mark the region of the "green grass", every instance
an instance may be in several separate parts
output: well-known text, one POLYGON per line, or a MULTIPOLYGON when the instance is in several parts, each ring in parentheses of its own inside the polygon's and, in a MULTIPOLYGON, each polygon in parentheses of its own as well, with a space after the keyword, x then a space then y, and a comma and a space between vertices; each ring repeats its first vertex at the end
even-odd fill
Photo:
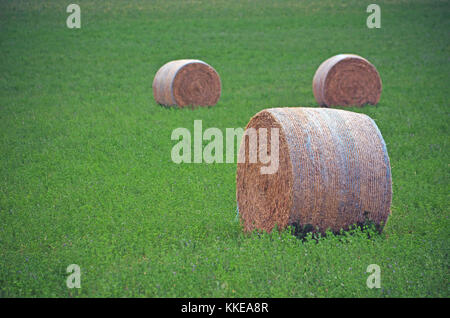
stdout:
POLYGON ((382 29, 366 28, 366 7, 372 1, 147 1, 77 1, 81 8, 81 30, 67 29, 65 1, 0 1, 0 297, 143 296, 164 297, 449 297, 449 137, 450 35, 450 1, 380 1, 382 29), (369 115, 376 121, 386 141, 391 162, 393 179, 392 215, 383 233, 369 239, 362 233, 303 241, 285 232, 268 235, 244 235, 236 219, 235 185, 236 164, 173 164, 170 155, 175 142, 169 138, 176 127, 192 128, 194 120, 203 119, 203 127, 244 127, 253 115, 264 108, 283 106, 316 106, 311 85, 314 72, 323 60, 338 53, 355 53, 365 57, 377 67, 383 80, 383 90, 379 106, 351 109, 369 115), (200 58, 214 67, 221 76, 223 90, 219 104, 212 108, 169 109, 158 106, 153 99, 151 85, 155 73, 165 62, 181 58, 200 58), (73 262, 81 267, 81 289, 66 288, 66 267, 73 262), (367 265, 375 263, 381 266, 381 289, 366 288, 367 265))

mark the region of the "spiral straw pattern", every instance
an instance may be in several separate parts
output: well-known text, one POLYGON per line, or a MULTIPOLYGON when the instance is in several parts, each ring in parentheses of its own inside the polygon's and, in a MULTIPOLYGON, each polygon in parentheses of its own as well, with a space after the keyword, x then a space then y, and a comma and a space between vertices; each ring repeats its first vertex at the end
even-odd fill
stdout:
POLYGON ((280 230, 290 224, 311 225, 322 233, 328 229, 335 231, 346 229, 351 225, 364 222, 368 219, 377 224, 385 224, 389 216, 392 195, 391 174, 389 159, 383 138, 374 121, 366 115, 340 110, 324 108, 274 108, 261 111, 252 118, 246 128, 279 128, 279 167, 275 174, 261 174, 259 169, 263 164, 249 162, 248 138, 243 138, 241 142, 236 180, 236 193, 240 218, 245 230, 250 231, 257 229, 269 232, 277 225, 280 230))
POLYGON ((182 60, 171 61, 160 68, 156 74, 152 85, 153 89, 154 97, 157 103, 169 106, 176 105, 182 107, 189 105, 200 106, 213 106, 218 102, 221 92, 221 83, 220 78, 216 71, 210 66, 204 62, 199 60, 190 60, 186 59, 182 60))
POLYGON ((380 98, 382 87, 381 80, 377 70, 369 61, 359 56, 351 54, 340 54, 328 59, 321 64, 314 75, 313 84, 313 90, 315 98, 319 105, 324 106, 362 106, 366 104, 377 104, 380 98))

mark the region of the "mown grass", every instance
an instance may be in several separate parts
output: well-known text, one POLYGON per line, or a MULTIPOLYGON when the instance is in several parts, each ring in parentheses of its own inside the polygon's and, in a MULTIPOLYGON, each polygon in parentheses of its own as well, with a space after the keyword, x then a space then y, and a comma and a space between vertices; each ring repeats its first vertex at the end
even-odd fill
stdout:
POLYGON ((64 23, 68 15, 64 1, 0 1, 0 297, 135 296, 176 297, 448 297, 449 195, 449 57, 450 3, 446 1, 378 1, 382 11, 382 28, 369 30, 365 24, 367 3, 363 1, 113 1, 79 1, 83 23, 80 30, 69 30, 64 23), (370 236, 360 231, 303 242, 288 232, 245 236, 235 218, 235 164, 174 164, 171 160, 171 131, 178 127, 192 128, 194 120, 202 119, 204 128, 244 127, 252 115, 265 108, 283 106, 316 106, 310 82, 318 65, 331 55, 349 52, 363 55, 377 67, 383 80, 383 92, 379 106, 351 109, 371 116, 378 125, 387 144, 392 167, 394 196, 391 216, 383 234, 370 236), (217 107, 192 110, 160 108, 153 100, 151 85, 155 73, 162 64, 177 58, 199 58, 211 64, 220 74, 224 91, 217 107), (366 288, 367 265, 375 263, 381 267, 382 289, 366 288), (81 289, 66 288, 66 267, 73 263, 81 266, 81 289))

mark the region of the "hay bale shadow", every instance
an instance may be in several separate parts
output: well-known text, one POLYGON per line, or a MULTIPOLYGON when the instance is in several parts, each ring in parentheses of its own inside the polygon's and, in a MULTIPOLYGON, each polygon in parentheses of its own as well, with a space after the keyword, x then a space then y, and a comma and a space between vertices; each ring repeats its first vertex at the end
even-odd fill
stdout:
POLYGON ((290 233, 294 236, 299 239, 303 242, 305 242, 309 239, 312 239, 318 242, 320 238, 325 238, 330 235, 332 235, 338 238, 349 235, 351 236, 355 234, 358 230, 365 234, 369 240, 375 235, 381 235, 383 228, 383 224, 378 224, 369 219, 370 211, 364 211, 364 221, 351 225, 345 229, 341 229, 337 231, 333 231, 329 229, 326 231, 321 231, 317 228, 316 228, 311 224, 302 224, 296 223, 290 224, 290 233))
POLYGON ((161 107, 170 110, 184 110, 182 109, 195 110, 201 108, 207 108, 209 109, 214 107, 215 105, 214 106, 210 105, 204 105, 206 106, 200 105, 188 105, 184 106, 174 105, 167 105, 156 103, 161 107))

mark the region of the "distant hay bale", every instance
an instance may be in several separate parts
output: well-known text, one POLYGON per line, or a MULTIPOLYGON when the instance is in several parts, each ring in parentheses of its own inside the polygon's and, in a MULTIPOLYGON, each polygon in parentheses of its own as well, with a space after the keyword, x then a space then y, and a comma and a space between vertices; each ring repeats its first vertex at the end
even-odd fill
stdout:
POLYGON ((187 105, 206 106, 213 106, 218 102, 221 92, 221 86, 220 77, 214 69, 205 62, 198 60, 185 59, 183 60, 177 60, 169 62, 161 67, 156 74, 152 85, 153 89, 154 97, 157 103, 168 106, 175 105, 182 107, 187 105))
POLYGON ((369 61, 359 56, 351 54, 341 54, 332 57, 323 62, 319 67, 316 72, 313 79, 313 90, 315 98, 319 105, 324 106, 361 106, 367 104, 377 104, 380 98, 382 87, 381 79, 377 70, 369 61))
POLYGON ((260 230, 271 231, 276 224, 282 229, 289 225, 313 226, 323 232, 329 229, 333 231, 346 230, 350 225, 363 223, 369 220, 378 225, 385 224, 389 215, 392 195, 390 162, 384 140, 374 121, 366 115, 342 110, 323 108, 271 108, 257 113, 249 122, 246 129, 252 128, 256 129, 265 128, 269 131, 273 127, 279 128, 279 164, 277 172, 273 174, 261 174, 260 167, 264 166, 258 159, 257 163, 249 163, 249 137, 242 138, 238 160, 236 182, 236 192, 239 214, 245 231, 260 230))

